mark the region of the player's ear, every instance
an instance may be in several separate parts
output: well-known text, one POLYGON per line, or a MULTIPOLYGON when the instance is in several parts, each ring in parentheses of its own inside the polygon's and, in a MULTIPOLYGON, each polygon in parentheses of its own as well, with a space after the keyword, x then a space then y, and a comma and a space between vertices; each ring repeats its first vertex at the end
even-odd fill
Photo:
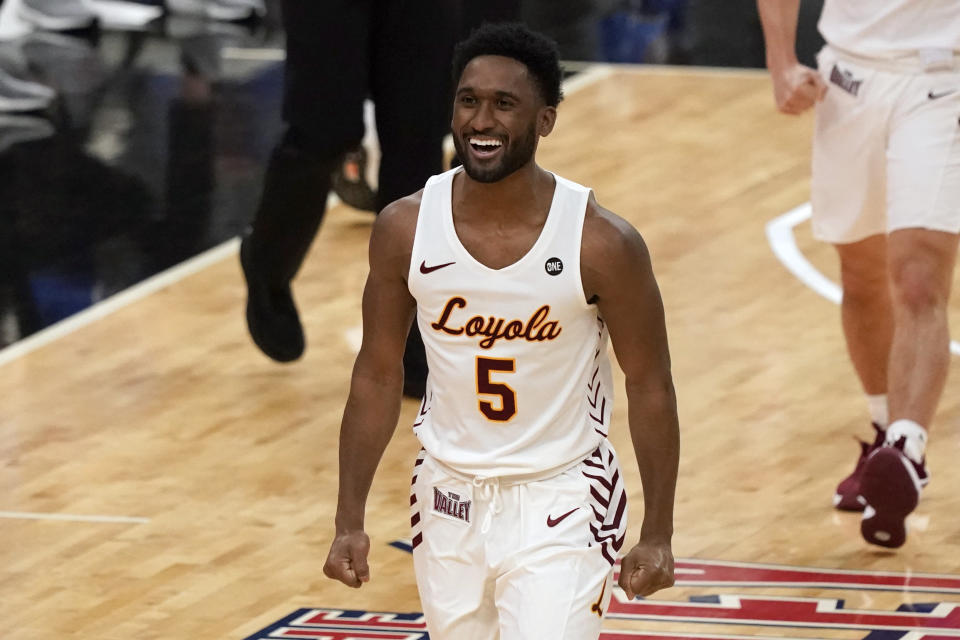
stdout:
POLYGON ((555 126, 557 115, 557 111, 555 107, 549 106, 544 106, 539 111, 537 117, 537 124, 538 134, 541 136, 546 136, 550 134, 555 126))

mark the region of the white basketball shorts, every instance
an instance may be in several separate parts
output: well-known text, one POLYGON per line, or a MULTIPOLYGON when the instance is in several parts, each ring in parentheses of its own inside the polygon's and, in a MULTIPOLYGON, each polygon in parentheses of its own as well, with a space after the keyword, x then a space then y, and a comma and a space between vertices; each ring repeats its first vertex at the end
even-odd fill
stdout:
POLYGON ((593 454, 568 470, 548 478, 514 483, 510 478, 469 478, 449 469, 424 452, 418 457, 412 486, 411 505, 414 565, 421 600, 431 640, 593 640, 598 637, 603 616, 610 600, 613 565, 624 540, 627 517, 626 500, 617 459, 612 447, 605 441, 593 454))
POLYGON ((867 237, 906 228, 920 228, 957 233, 960 229, 960 55, 953 55, 952 68, 926 72, 918 59, 916 63, 858 59, 828 46, 818 54, 818 70, 829 87, 824 100, 817 105, 813 153, 812 182, 813 232, 817 238, 835 244, 853 243, 867 237))

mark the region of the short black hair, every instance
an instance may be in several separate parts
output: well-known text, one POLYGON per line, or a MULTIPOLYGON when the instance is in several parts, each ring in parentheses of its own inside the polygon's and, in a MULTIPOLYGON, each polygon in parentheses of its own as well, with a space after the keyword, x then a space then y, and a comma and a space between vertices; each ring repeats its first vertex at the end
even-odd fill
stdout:
POLYGON ((547 37, 531 30, 521 23, 485 23, 457 45, 454 52, 452 73, 454 86, 458 85, 463 71, 470 61, 477 57, 487 55, 503 56, 517 60, 526 66, 536 83, 542 97, 547 105, 556 107, 563 98, 561 86, 562 78, 562 70, 559 61, 559 53, 556 43, 547 37))

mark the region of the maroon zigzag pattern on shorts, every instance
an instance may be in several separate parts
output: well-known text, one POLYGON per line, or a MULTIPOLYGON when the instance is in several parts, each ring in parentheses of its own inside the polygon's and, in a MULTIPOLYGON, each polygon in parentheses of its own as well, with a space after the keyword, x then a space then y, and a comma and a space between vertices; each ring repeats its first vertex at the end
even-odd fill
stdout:
POLYGON ((422 535, 421 512, 418 503, 415 490, 417 479, 426 455, 425 449, 421 449, 415 462, 412 475, 410 499, 412 548, 415 549, 422 541, 423 535, 422 535))
POLYGON ((582 463, 581 471, 588 481, 590 489, 588 504, 593 511, 594 517, 590 527, 594 540, 590 543, 599 545, 601 552, 606 560, 613 566, 624 543, 627 520, 627 499, 617 458, 610 444, 605 441, 582 463))

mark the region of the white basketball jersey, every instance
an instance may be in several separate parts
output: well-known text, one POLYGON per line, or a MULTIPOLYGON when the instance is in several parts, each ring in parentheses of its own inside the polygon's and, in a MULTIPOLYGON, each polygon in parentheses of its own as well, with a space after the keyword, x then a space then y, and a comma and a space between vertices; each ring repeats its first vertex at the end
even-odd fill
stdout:
POLYGON ((423 192, 407 284, 417 303, 417 320, 426 349, 429 372, 426 393, 413 428, 424 448, 436 459, 462 473, 485 477, 537 474, 570 466, 595 450, 608 431, 612 409, 612 383, 607 351, 607 332, 595 305, 587 304, 581 280, 580 257, 582 229, 590 190, 557 176, 552 205, 538 240, 522 259, 497 271, 474 259, 457 237, 452 214, 452 182, 459 168, 430 178, 423 192))
POLYGON ((826 41, 837 48, 868 57, 894 57, 914 53, 923 49, 939 48, 960 51, 960 0, 826 0, 818 25, 821 33, 826 41))

